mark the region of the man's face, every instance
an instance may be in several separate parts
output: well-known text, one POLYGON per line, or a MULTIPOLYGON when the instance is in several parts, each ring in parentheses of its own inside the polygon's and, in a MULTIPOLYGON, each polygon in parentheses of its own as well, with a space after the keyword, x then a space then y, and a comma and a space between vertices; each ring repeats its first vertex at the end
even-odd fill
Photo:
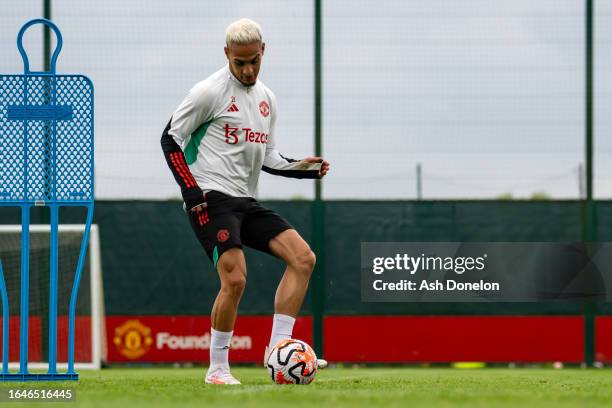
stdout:
POLYGON ((229 63, 230 72, 245 86, 250 86, 255 84, 258 76, 265 47, 265 43, 259 42, 254 42, 247 44, 231 44, 229 47, 225 46, 225 53, 229 63))

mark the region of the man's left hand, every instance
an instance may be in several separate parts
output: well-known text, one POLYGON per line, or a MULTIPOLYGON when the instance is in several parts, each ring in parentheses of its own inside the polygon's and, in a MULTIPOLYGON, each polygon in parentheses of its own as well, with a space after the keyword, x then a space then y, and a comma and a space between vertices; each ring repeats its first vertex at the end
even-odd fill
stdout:
POLYGON ((330 168, 330 163, 320 157, 316 157, 312 156, 314 157, 308 157, 303 159, 302 161, 308 163, 321 163, 321 167, 319 171, 319 178, 321 178, 325 176, 328 172, 330 168))

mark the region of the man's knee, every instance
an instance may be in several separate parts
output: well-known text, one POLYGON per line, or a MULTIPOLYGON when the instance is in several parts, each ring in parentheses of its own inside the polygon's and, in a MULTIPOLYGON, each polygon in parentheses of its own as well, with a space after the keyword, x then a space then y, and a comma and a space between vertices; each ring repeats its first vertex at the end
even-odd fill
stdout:
POLYGON ((241 268, 237 268, 239 267, 224 272, 225 276, 222 280, 222 284, 231 288, 239 290, 243 290, 246 284, 246 280, 245 271, 241 268))
POLYGON ((232 298, 239 299, 242 295, 244 291, 246 284, 246 277, 244 272, 240 268, 236 268, 222 273, 225 274, 221 280, 221 290, 229 294, 232 298))
POLYGON ((294 263, 292 266, 305 276, 310 277, 316 263, 316 256, 314 252, 309 248, 308 249, 297 254, 294 259, 294 263))
POLYGON ((234 251, 230 250, 222 256, 217 265, 217 267, 221 282, 221 290, 227 291, 234 297, 240 297, 245 289, 246 283, 246 268, 243 256, 238 250, 234 251))

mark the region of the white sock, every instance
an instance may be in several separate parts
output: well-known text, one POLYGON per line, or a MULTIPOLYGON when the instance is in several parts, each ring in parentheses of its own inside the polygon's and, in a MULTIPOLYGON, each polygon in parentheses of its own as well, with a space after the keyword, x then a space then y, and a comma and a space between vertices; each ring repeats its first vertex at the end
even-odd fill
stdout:
POLYGON ((219 368, 224 368, 229 370, 229 364, 228 360, 229 348, 233 332, 234 331, 226 332, 222 332, 211 328, 210 362, 209 372, 219 368))
POLYGON ((292 338, 293 327, 296 319, 290 316, 281 314, 274 314, 273 323, 270 341, 269 346, 270 351, 279 341, 292 338))

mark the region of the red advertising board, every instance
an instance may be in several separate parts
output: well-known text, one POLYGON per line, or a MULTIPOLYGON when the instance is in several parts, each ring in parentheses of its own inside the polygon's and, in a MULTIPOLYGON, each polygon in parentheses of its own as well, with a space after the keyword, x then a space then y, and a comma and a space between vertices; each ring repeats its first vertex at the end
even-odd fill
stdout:
MULTIPOLYGON (((325 358, 333 362, 444 362, 467 361, 505 362, 581 362, 584 354, 583 323, 582 316, 327 316, 324 320, 324 336, 325 358)), ((209 359, 210 335, 210 320, 208 316, 113 316, 106 318, 108 353, 108 362, 185 362, 206 363, 209 359)), ((234 362, 260 362, 269 339, 272 321, 271 316, 241 316, 237 321, 229 359, 234 362)), ((312 344, 312 318, 300 317, 296 323, 293 336, 312 344)), ((598 321, 598 356, 608 360, 612 358, 612 348, 605 347, 602 337, 607 327, 612 334, 612 321, 598 321)))
POLYGON ((579 316, 329 316, 324 319, 325 342, 325 358, 331 361, 354 362, 444 362, 470 361, 497 362, 548 362, 552 361, 579 362, 583 359, 584 342, 583 333, 583 319, 579 316))
MULTIPOLYGON (((41 318, 38 316, 30 316, 28 320, 28 360, 37 362, 41 361, 42 356, 41 345, 41 318)), ((19 362, 20 344, 20 316, 11 316, 9 319, 9 342, 8 346, 9 352, 9 362, 19 362)), ((3 334, 2 331, 2 320, 0 317, 0 339, 3 334)), ((2 351, 2 345, 0 342, 0 354, 2 351)))
MULTIPOLYGON (((92 362, 92 322, 90 316, 75 316, 75 362, 92 362)), ((57 326, 58 336, 57 362, 67 362, 68 358, 68 348, 69 320, 68 316, 58 316, 57 326)))
MULTIPOLYGON (((75 362, 91 362, 92 358, 91 318, 88 316, 75 316, 75 362)), ((42 318, 39 316, 30 316, 28 326, 28 360, 31 362, 41 362, 43 359, 43 349, 48 341, 48 334, 42 332, 42 318)), ((58 316, 57 325, 57 362, 67 362, 68 346, 68 316, 58 316)), ((9 362, 19 362, 19 354, 20 320, 19 316, 11 316, 9 319, 9 362)), ((0 319, 0 338, 2 334, 2 319, 0 319)), ((0 341, 0 354, 2 351, 2 345, 0 341)))
POLYGON ((595 331, 595 360, 608 363, 612 361, 612 316, 598 316, 595 320, 596 324, 595 331))
MULTIPOLYGON (((206 316, 111 316, 106 318, 106 327, 108 351, 107 362, 200 362, 204 363, 209 361, 210 336, 210 318, 206 316)), ((230 360, 234 362, 261 362, 270 337, 272 322, 272 316, 239 316, 236 323, 230 351, 230 360)), ((299 317, 294 328, 294 337, 312 344, 312 319, 308 317, 299 317)))

